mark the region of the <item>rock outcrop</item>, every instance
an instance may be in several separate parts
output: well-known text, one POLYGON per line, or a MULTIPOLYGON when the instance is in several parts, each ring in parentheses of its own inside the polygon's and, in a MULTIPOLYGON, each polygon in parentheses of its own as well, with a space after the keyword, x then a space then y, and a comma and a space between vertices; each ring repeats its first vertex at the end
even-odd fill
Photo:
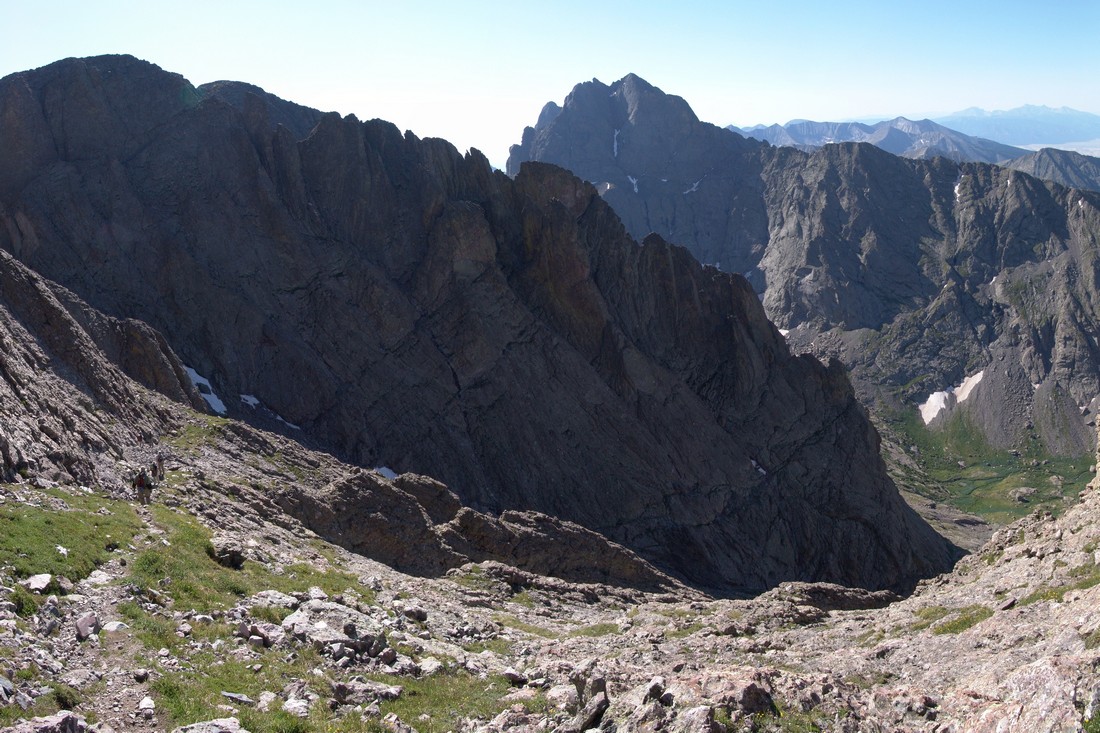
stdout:
POLYGON ((200 404, 176 357, 161 337, 144 324, 115 320, 94 311, 70 293, 38 276, 5 252, 0 252, 0 445, 0 482, 36 479, 52 482, 92 484, 103 481, 114 484, 114 476, 101 475, 99 461, 121 457, 123 446, 152 440, 166 429, 168 412, 127 377, 131 376, 186 404, 200 404))
POLYGON ((1018 157, 1003 165, 1044 180, 1054 181, 1070 187, 1087 190, 1100 191, 1100 158, 1071 151, 1049 148, 1044 148, 1035 152, 1018 157))
MULTIPOLYGON (((593 187, 552 166, 529 165, 514 181, 494 171, 476 150, 463 157, 448 143, 402 135, 390 124, 324 115, 303 140, 281 123, 289 109, 253 92, 200 94, 181 78, 130 57, 70 60, 0 80, 0 185, 0 246, 107 314, 147 322, 224 397, 229 413, 248 417, 254 400, 284 421, 285 431, 309 438, 366 467, 383 465, 438 478, 473 509, 538 511, 602 533, 692 583, 719 588, 765 588, 785 579, 825 580, 878 588, 903 584, 948 568, 955 552, 903 504, 878 458, 878 439, 839 366, 791 355, 744 279, 701 266, 685 251, 653 236, 638 246, 593 187)), ((352 498, 364 486, 331 483, 333 498, 352 498)))
POLYGON ((1077 455, 1088 452, 1100 388, 1100 355, 1089 325, 1100 319, 1097 253, 1100 242, 1100 200, 1095 193, 1066 188, 992 165, 901 159, 868 144, 829 145, 810 153, 767 145, 699 121, 681 98, 665 94, 632 75, 608 86, 596 81, 577 85, 562 107, 550 107, 512 150, 508 170, 515 175, 524 160, 561 164, 595 185, 636 237, 656 231, 670 241, 687 246, 700 261, 745 274, 762 298, 767 314, 786 331, 794 349, 839 358, 850 367, 865 405, 912 406, 984 375, 964 407, 995 447, 1026 449, 1039 438, 1051 452, 1077 455))

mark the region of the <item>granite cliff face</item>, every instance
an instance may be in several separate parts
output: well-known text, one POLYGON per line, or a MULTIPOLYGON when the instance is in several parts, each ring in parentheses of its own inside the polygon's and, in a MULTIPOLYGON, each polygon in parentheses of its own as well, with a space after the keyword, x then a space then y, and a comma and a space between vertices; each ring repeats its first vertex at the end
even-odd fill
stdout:
MULTIPOLYGON (((448 143, 402 135, 390 124, 323 115, 304 139, 287 126, 308 121, 301 109, 232 85, 196 90, 182 78, 126 56, 66 61, 0 80, 0 247, 105 313, 147 322, 224 397, 231 414, 251 418, 257 403, 286 422, 285 430, 368 467, 382 465, 436 477, 476 510, 536 510, 602 533, 693 583, 720 588, 764 588, 786 579, 824 579, 873 587, 900 585, 950 566, 954 550, 903 505, 878 458, 878 438, 839 367, 791 355, 744 279, 699 266, 687 252, 653 236, 639 246, 593 187, 552 166, 527 165, 514 181, 493 170, 476 150, 463 157, 448 143)), ((295 506, 323 528, 328 514, 295 506)), ((471 544, 500 530, 484 528, 466 535, 471 544)), ((331 490, 344 496, 356 486, 336 483, 331 490)))
POLYGON ((988 164, 900 159, 868 144, 830 145, 812 152, 772 147, 698 121, 684 102, 629 76, 609 87, 595 81, 578 85, 561 108, 524 133, 523 144, 513 147, 508 170, 515 172, 523 160, 540 160, 562 164, 596 185, 636 237, 652 231, 687 247, 702 261, 746 275, 761 296, 768 316, 786 331, 796 349, 840 358, 850 366, 865 404, 913 405, 972 381, 964 407, 994 446, 1018 448, 1040 439, 1050 451, 1079 455, 1089 450, 1100 381, 1100 353, 1091 324, 1098 322, 1100 201, 1095 193, 1070 189, 988 164))

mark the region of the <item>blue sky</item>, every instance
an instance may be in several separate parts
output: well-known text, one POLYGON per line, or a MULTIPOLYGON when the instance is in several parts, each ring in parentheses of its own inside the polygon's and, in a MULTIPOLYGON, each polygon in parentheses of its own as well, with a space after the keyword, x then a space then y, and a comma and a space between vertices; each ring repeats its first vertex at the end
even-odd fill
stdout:
POLYGON ((793 118, 825 120, 933 116, 967 108, 1006 109, 1027 103, 1070 107, 1100 114, 1100 1, 1076 0, 1044 3, 928 0, 916 3, 787 0, 783 2, 598 2, 401 2, 281 1, 161 2, 0 0, 5 34, 0 49, 0 76, 70 57, 126 52, 182 74, 195 84, 222 79, 246 80, 293 101, 366 119, 380 117, 422 136, 445 137, 462 149, 478 147, 498 166, 547 100, 561 102, 575 84, 595 77, 608 84, 633 71, 665 91, 685 98, 701 119, 723 125, 785 122, 793 118))

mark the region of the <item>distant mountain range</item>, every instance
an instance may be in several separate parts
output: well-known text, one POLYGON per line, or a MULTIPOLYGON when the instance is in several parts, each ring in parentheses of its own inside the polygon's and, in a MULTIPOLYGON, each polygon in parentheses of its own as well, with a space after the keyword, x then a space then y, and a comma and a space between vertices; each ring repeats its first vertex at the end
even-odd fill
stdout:
MULTIPOLYGON (((760 294, 766 310, 796 350, 809 350, 824 359, 835 356, 851 367, 858 388, 869 407, 916 405, 935 393, 955 396, 959 407, 994 446, 1026 451, 1039 444, 1056 453, 1079 455, 1091 448, 1100 376, 1100 348, 1093 325, 1100 320, 1100 196, 1044 181, 1001 166, 944 159, 909 160, 864 143, 839 143, 808 151, 770 145, 697 120, 688 103, 631 75, 609 86, 596 81, 577 85, 561 107, 550 105, 512 150, 507 169, 514 176, 526 159, 557 163, 594 183, 636 237, 652 231, 691 250, 699 260, 746 276, 760 294)), ((1049 177, 1064 174, 1059 164, 1075 154, 1046 150, 1017 159, 1020 166, 1049 177)))
POLYGON ((871 125, 855 122, 818 122, 803 120, 793 121, 783 125, 759 126, 748 128, 727 127, 734 132, 779 146, 787 146, 810 150, 832 143, 851 142, 868 142, 899 156, 917 159, 928 159, 939 156, 958 161, 1002 163, 1025 155, 1029 151, 993 141, 960 133, 930 120, 914 121, 901 117, 871 125))
MULTIPOLYGON (((942 157, 958 162, 980 162, 997 164, 1071 187, 1100 191, 1100 159, 1069 150, 1050 148, 1033 151, 960 132, 928 119, 917 121, 900 117, 872 124, 853 122, 821 122, 797 120, 785 124, 744 128, 729 125, 726 129, 748 138, 764 141, 776 146, 792 147, 809 152, 828 144, 851 142, 865 142, 902 157, 914 159, 928 159, 942 157)), ((1052 131, 1050 135, 1057 137, 1059 133, 1052 131)), ((1049 108, 1019 108, 1045 110, 1049 108)), ((1087 113, 1076 113, 1088 117, 1087 113)))
POLYGON ((1100 115, 1093 114, 1064 107, 1059 108, 1031 105, 1003 111, 988 111, 976 108, 972 108, 943 117, 936 118, 935 122, 968 135, 977 136, 1016 146, 1035 145, 1048 145, 1089 141, 1100 139, 1100 115))

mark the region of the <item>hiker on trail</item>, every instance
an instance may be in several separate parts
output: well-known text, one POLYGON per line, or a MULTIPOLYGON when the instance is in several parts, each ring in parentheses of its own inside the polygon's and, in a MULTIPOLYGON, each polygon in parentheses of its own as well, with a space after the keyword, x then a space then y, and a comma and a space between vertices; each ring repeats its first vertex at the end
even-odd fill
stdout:
POLYGON ((157 482, 163 481, 165 477, 165 471, 164 467, 165 459, 164 453, 158 453, 155 463, 153 466, 153 479, 157 482))
MULTIPOLYGON (((133 480, 132 484, 137 496, 139 503, 143 505, 149 505, 152 491, 154 486, 152 477, 147 469, 142 468, 138 474, 133 480)), ((152 468, 155 474, 157 465, 153 464, 152 468)))

